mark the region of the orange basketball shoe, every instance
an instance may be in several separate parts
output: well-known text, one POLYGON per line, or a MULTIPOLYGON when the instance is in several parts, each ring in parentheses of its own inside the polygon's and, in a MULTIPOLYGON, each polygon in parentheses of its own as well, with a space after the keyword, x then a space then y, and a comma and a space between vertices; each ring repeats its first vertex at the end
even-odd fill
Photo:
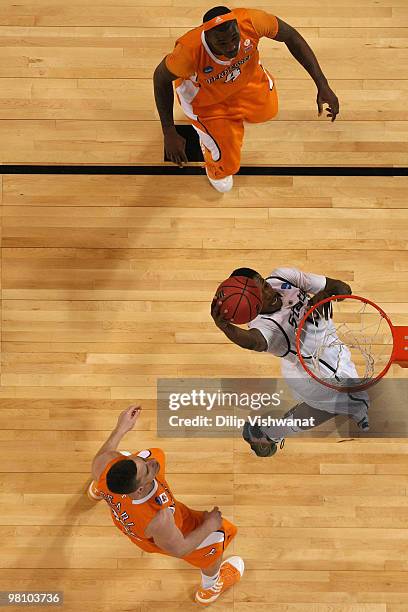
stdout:
POLYGON ((214 586, 207 589, 199 588, 195 595, 195 601, 200 604, 206 606, 216 601, 222 593, 235 584, 239 582, 244 572, 244 560, 238 556, 232 556, 222 563, 220 567, 220 574, 218 579, 214 586))
POLYGON ((88 486, 87 493, 88 498, 92 501, 99 501, 103 498, 96 492, 96 485, 95 481, 91 481, 90 485, 88 486))

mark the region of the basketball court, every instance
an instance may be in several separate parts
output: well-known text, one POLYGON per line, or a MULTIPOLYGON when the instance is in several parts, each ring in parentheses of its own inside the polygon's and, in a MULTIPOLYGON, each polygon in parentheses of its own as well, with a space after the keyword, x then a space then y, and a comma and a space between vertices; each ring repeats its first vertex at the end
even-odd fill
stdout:
MULTIPOLYGON (((158 378, 219 377, 279 377, 280 360, 233 346, 214 325, 209 310, 216 286, 236 267, 252 267, 267 276, 274 267, 290 266, 345 281, 360 295, 375 301, 397 325, 408 325, 408 156, 407 65, 408 10, 405 0, 341 0, 336 7, 319 0, 243 4, 271 11, 298 29, 312 46, 340 100, 340 114, 335 123, 317 117, 314 84, 282 44, 263 39, 260 50, 264 64, 276 78, 281 108, 276 121, 247 127, 241 166, 232 192, 222 195, 211 188, 195 161, 185 170, 164 163, 161 130, 153 99, 152 73, 179 35, 198 24, 211 4, 174 0, 136 1, 101 0, 91 7, 77 0, 68 4, 60 0, 3 0, 0 9, 0 140, 2 216, 1 261, 2 309, 0 531, 2 542, 0 591, 64 591, 63 611, 119 612, 197 609, 191 599, 198 573, 176 559, 144 554, 118 533, 104 504, 92 504, 85 495, 93 457, 114 426, 119 413, 136 400, 144 406, 139 425, 126 438, 123 451, 159 446, 166 450, 168 479, 180 500, 201 511, 216 505, 240 528, 232 549, 246 561, 246 572, 241 583, 213 606, 216 610, 246 612, 404 612, 408 609, 407 522, 408 447, 404 437, 372 438, 358 430, 344 438, 291 438, 274 458, 256 458, 241 439, 191 439, 156 437, 156 384, 158 378)), ((392 431, 403 431, 406 417, 403 411, 393 416, 392 431)), ((393 365, 387 377, 408 378, 408 371, 393 365)), ((185 121, 177 107, 177 122, 185 121)))

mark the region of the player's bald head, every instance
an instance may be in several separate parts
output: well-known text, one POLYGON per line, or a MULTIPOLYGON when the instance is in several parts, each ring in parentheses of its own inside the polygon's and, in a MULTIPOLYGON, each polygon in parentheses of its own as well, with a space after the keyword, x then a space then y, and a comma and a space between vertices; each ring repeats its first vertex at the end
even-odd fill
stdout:
POLYGON ((206 40, 210 47, 212 52, 219 56, 224 56, 230 59, 234 58, 237 54, 239 49, 240 33, 237 20, 230 18, 231 9, 221 6, 209 10, 203 17, 203 23, 213 21, 214 25, 208 29, 205 33, 206 40), (224 21, 222 16, 228 16, 224 21))
POLYGON ((262 276, 256 270, 249 268, 242 267, 235 270, 230 274, 230 277, 242 276, 248 278, 254 279, 254 281, 258 277, 262 280, 262 276))
MULTIPOLYGON (((205 13, 203 17, 203 23, 208 22, 217 17, 228 14, 232 10, 224 6, 218 6, 214 7, 205 13)), ((229 21, 225 23, 222 23, 214 28, 220 31, 225 30, 227 25, 229 25, 229 21)))

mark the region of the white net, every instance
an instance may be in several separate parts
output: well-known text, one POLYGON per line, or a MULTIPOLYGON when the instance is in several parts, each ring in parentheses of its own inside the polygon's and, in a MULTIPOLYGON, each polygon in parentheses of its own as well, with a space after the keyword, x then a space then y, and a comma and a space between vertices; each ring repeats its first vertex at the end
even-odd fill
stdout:
POLYGON ((320 380, 324 380, 340 389, 344 387, 356 387, 376 378, 389 362, 393 347, 392 331, 386 318, 374 306, 361 300, 349 298, 340 302, 334 301, 330 302, 332 309, 332 316, 327 320, 315 310, 306 323, 300 336, 301 353, 307 366, 320 380))

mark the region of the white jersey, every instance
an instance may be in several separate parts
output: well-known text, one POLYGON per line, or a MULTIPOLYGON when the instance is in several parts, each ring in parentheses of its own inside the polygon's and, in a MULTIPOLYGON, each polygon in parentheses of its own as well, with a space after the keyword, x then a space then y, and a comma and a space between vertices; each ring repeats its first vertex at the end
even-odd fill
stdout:
MULTIPOLYGON (((357 412, 358 417, 366 410, 368 397, 366 393, 339 393, 325 387, 308 375, 301 364, 296 351, 296 333, 299 324, 309 308, 308 303, 311 295, 323 290, 326 284, 326 277, 303 272, 295 268, 277 268, 265 279, 282 297, 282 308, 271 314, 260 314, 247 325, 251 329, 259 329, 267 343, 267 352, 282 358, 282 373, 299 401, 304 401, 313 407, 330 412, 343 413, 357 412)), ((322 371, 326 371, 328 379, 336 375, 342 378, 359 378, 348 349, 343 348, 341 355, 336 347, 325 349, 319 360, 322 371)), ((327 330, 327 322, 319 331, 319 320, 306 321, 302 343, 302 356, 307 359, 309 355, 313 353, 320 334, 327 330)))
POLYGON ((249 323, 247 327, 258 329, 266 339, 268 352, 294 363, 299 362, 296 351, 296 333, 299 323, 307 311, 310 294, 314 294, 325 288, 326 282, 326 277, 320 275, 308 274, 294 268, 279 268, 274 270, 266 280, 274 290, 278 291, 282 298, 282 306, 280 310, 271 314, 261 314, 249 323))

